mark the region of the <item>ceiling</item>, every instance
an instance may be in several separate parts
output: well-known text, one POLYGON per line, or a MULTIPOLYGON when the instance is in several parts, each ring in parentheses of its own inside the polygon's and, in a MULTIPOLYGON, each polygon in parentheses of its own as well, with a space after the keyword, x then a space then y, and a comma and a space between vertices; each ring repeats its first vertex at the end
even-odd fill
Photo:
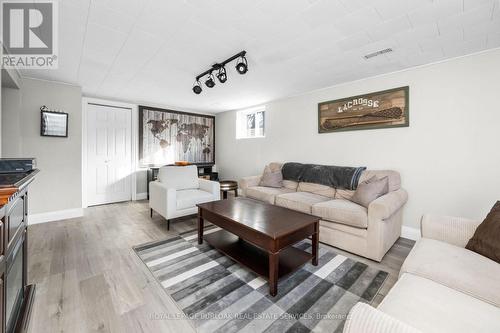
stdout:
POLYGON ((22 70, 23 76, 60 81, 80 85, 85 95, 140 103, 164 105, 180 109, 218 112, 252 106, 299 93, 492 48, 500 47, 500 0, 254 0, 64 0, 59 2, 59 70, 22 70), (204 86, 202 94, 196 96, 191 89, 196 75, 209 68, 214 62, 221 61, 242 50, 246 50, 250 71, 245 75, 239 75, 231 62, 228 73, 228 81, 211 89, 204 86), (386 48, 393 48, 393 52, 366 60, 363 55, 386 48))

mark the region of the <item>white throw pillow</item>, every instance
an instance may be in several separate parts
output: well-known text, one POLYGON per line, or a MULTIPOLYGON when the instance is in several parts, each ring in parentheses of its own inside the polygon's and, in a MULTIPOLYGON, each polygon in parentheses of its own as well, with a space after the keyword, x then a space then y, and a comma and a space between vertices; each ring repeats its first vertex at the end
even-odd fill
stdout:
POLYGON ((158 175, 158 180, 162 183, 168 188, 175 188, 176 190, 193 189, 199 189, 198 168, 194 165, 190 165, 188 166, 165 166, 160 168, 158 175))

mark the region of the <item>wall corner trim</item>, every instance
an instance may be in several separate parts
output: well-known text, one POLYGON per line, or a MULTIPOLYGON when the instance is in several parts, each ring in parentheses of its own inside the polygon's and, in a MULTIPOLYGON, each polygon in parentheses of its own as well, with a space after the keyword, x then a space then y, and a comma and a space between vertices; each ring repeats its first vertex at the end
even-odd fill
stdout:
POLYGON ((421 234, 419 229, 406 226, 402 226, 402 228, 401 237, 404 238, 412 240, 417 240, 421 238, 421 234))
POLYGON ((76 209, 71 209, 56 211, 42 213, 32 214, 28 214, 28 225, 30 225, 48 222, 63 220, 80 217, 84 216, 84 212, 83 208, 74 208, 76 209))

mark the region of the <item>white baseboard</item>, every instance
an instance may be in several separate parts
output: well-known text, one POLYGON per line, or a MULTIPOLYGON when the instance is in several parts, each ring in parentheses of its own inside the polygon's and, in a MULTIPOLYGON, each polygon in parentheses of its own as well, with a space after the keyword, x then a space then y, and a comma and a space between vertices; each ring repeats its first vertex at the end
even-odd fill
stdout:
POLYGON ((50 212, 34 214, 29 214, 28 219, 28 223, 29 225, 62 220, 79 217, 83 216, 83 208, 77 208, 73 209, 70 209, 50 212))
POLYGON ((145 192, 143 193, 137 193, 136 196, 136 200, 146 200, 147 198, 147 193, 145 192))
POLYGON ((406 238, 412 240, 417 240, 421 238, 420 230, 419 229, 406 226, 402 226, 402 228, 401 237, 406 238))

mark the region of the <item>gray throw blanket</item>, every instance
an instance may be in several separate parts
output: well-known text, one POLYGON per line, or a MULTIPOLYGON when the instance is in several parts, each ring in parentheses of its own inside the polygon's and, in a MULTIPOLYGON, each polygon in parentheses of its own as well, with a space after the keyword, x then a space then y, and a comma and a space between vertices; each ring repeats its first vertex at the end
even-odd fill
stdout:
POLYGON ((299 182, 306 182, 320 184, 340 189, 354 190, 357 188, 360 176, 363 171, 366 170, 366 167, 349 167, 331 166, 311 164, 304 164, 291 162, 289 163, 285 163, 282 168, 283 179, 299 182))

